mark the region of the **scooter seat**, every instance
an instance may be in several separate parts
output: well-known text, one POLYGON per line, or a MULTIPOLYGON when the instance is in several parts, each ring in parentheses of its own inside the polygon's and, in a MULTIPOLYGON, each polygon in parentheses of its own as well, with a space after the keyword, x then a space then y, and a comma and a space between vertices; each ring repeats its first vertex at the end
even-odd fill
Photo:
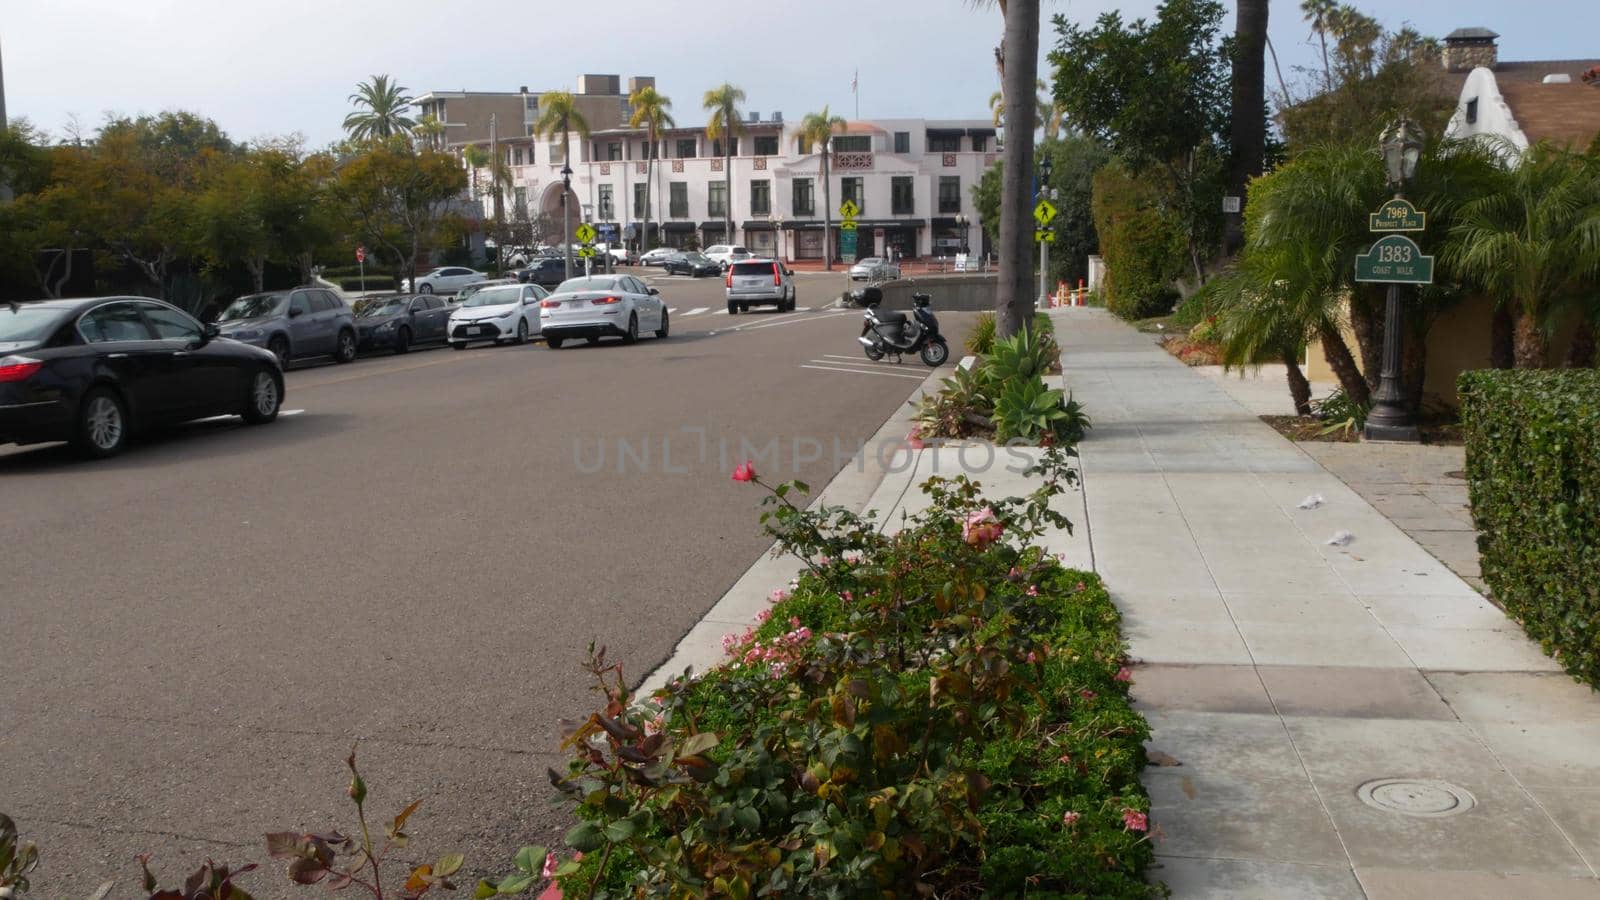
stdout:
POLYGON ((903 325, 906 320, 906 314, 894 311, 884 311, 876 313, 876 317, 879 322, 884 325, 903 325))

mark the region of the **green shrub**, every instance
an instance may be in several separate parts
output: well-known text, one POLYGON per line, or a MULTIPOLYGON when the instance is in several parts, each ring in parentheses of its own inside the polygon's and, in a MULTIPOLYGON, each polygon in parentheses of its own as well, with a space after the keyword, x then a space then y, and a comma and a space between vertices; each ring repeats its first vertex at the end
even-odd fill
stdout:
POLYGON ((1131 707, 1117 610, 1095 575, 1066 569, 1035 544, 1048 527, 1071 527, 1048 504, 1072 481, 1068 449, 1046 453, 1041 490, 1028 499, 985 500, 966 478, 928 480, 929 507, 894 535, 883 535, 874 520, 837 508, 807 511, 787 499, 799 484, 772 486, 763 523, 781 548, 803 561, 808 569, 759 626, 725 638, 729 660, 697 679, 680 678, 643 704, 636 704, 619 669, 595 651, 589 669, 602 688, 604 707, 568 735, 572 763, 551 777, 577 807, 580 822, 566 838, 586 859, 560 882, 566 896, 705 896, 728 897, 1035 896, 1156 897, 1163 891, 1142 877, 1153 857, 1140 774, 1148 726, 1131 707))
POLYGON ((1176 302, 1179 294, 1170 286, 1185 269, 1186 243, 1181 221, 1161 206, 1162 197, 1148 179, 1133 177, 1121 163, 1114 162, 1102 168, 1094 177, 1093 210, 1106 270, 1103 287, 1107 309, 1123 318, 1133 320, 1167 314, 1176 302))
POLYGON ((984 356, 989 353, 994 341, 996 332, 996 321, 995 314, 991 312, 980 312, 965 342, 965 347, 968 353, 975 356, 984 356))
POLYGON ((392 276, 376 276, 369 274, 364 280, 360 278, 343 278, 333 279, 343 291, 391 291, 400 289, 400 281, 392 276))
POLYGON ((1506 611, 1574 676, 1600 689, 1600 371, 1485 370, 1462 373, 1459 382, 1471 504, 1478 528, 1483 578, 1506 611))
POLYGON ((1175 328, 1192 328, 1209 318, 1214 318, 1222 307, 1222 298, 1219 293, 1223 284, 1216 278, 1212 278, 1198 290, 1179 303, 1173 311, 1170 323, 1175 328))

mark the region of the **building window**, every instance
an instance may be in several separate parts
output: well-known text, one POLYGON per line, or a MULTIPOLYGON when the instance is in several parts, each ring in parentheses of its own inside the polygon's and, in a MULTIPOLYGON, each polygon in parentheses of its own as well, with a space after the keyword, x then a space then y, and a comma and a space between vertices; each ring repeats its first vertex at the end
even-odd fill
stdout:
POLYGON ((793 213, 797 216, 815 216, 814 192, 813 179, 807 178, 796 178, 793 182, 793 213))
POLYGON ((524 152, 522 147, 518 146, 513 148, 512 154, 513 160, 513 165, 518 166, 522 166, 524 163, 524 152))
POLYGON ((910 133, 903 131, 894 132, 894 152, 897 154, 910 154, 910 133))
POLYGON ((987 137, 983 135, 975 135, 971 137, 972 150, 975 152, 984 152, 987 148, 987 137))
POLYGON ((717 181, 708 184, 708 217, 721 217, 727 215, 727 184, 723 181, 717 181))
POLYGON ((1474 98, 1466 104, 1466 123, 1471 124, 1476 123, 1478 115, 1478 98, 1474 98))
POLYGON ((928 133, 927 138, 927 149, 929 153, 959 152, 960 135, 949 135, 928 133))
POLYGON ((526 195, 526 188, 522 186, 518 186, 514 188, 514 201, 516 209, 520 211, 526 211, 527 206, 526 195))
POLYGON ((960 176, 940 176, 939 183, 939 213, 959 213, 961 209, 960 176))
POLYGON ((565 162, 565 149, 563 145, 558 143, 551 143, 549 146, 548 160, 553 164, 565 162))
POLYGON ((598 215, 600 221, 613 221, 615 217, 613 185, 607 184, 598 185, 598 215))
POLYGON ((908 176, 898 176, 892 178, 891 184, 892 202, 892 213, 896 215, 909 215, 914 213, 914 203, 913 178, 908 176))
POLYGON ((644 183, 638 183, 633 185, 633 217, 642 219, 646 214, 646 192, 649 186, 644 183))
POLYGON ((696 156, 696 141, 692 138, 686 139, 678 139, 676 142, 676 158, 692 158, 696 156))
POLYGON ((832 151, 837 152, 871 152, 871 135, 841 135, 832 138, 832 151))
POLYGON ((770 193, 770 181, 764 180, 750 181, 750 204, 752 216, 766 216, 771 212, 770 193))
MULTIPOLYGON (((728 156, 736 156, 739 154, 738 137, 734 137, 729 140, 729 145, 728 156)), ((723 143, 722 139, 713 140, 713 156, 723 156, 723 143)))
POLYGON ((779 137, 775 136, 756 136, 754 139, 754 151, 756 156, 774 156, 778 155, 779 149, 779 137))
POLYGON ((623 159, 622 151, 624 146, 619 142, 612 142, 607 144, 607 152, 606 159, 610 161, 617 161, 623 159))
POLYGON ((670 216, 676 218, 686 218, 689 214, 687 182, 671 182, 669 186, 670 192, 670 216))
POLYGON ((857 215, 865 215, 866 209, 864 190, 864 179, 860 177, 845 177, 840 179, 841 183, 841 205, 844 200, 853 201, 858 207, 860 211, 857 215))

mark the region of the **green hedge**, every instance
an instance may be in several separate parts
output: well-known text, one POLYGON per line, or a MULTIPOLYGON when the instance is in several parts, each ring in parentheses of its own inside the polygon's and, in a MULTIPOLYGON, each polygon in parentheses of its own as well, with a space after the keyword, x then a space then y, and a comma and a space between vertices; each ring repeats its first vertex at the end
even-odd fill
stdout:
POLYGON ((1472 506, 1478 527, 1484 579, 1507 612, 1573 675, 1600 689, 1600 371, 1487 371, 1464 372, 1459 382, 1472 506))
POLYGON ((336 283, 345 291, 366 291, 399 290, 399 281, 392 276, 384 275, 374 275, 369 273, 364 280, 358 277, 348 277, 336 279, 336 283))
POLYGON ((1107 309, 1125 319, 1136 320, 1169 313, 1180 296, 1171 284, 1184 272, 1186 249, 1180 221, 1161 206, 1161 197, 1149 180, 1134 176, 1118 161, 1104 167, 1094 176, 1093 213, 1106 269, 1104 286, 1107 309))

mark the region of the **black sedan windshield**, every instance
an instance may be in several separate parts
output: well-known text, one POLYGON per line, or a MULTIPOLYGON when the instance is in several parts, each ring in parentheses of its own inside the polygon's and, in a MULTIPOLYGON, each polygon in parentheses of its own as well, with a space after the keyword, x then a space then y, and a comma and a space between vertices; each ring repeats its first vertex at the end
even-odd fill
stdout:
POLYGON ((14 308, 9 305, 0 305, 0 343, 41 341, 52 332, 64 316, 64 311, 58 308, 18 306, 14 308))
POLYGON ((280 312, 287 298, 284 294, 258 294, 240 297, 227 307, 218 318, 222 322, 255 318, 274 315, 280 312))
POLYGON ((383 301, 375 301, 367 303, 357 315, 364 318, 382 318, 404 312, 409 301, 405 297, 383 301))

